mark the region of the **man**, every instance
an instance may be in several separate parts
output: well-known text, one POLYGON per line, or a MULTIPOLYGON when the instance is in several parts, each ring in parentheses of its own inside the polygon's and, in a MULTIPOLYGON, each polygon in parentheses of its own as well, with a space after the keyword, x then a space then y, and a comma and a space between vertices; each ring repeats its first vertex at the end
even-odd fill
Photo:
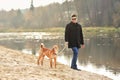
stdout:
POLYGON ((67 25, 65 29, 65 45, 68 45, 68 48, 71 48, 73 52, 73 55, 71 64, 71 68, 76 70, 80 70, 79 71, 81 70, 77 68, 77 64, 76 64, 79 51, 79 48, 84 48, 84 43, 82 30, 81 25, 77 23, 77 16, 76 15, 72 15, 72 21, 68 24, 67 25))

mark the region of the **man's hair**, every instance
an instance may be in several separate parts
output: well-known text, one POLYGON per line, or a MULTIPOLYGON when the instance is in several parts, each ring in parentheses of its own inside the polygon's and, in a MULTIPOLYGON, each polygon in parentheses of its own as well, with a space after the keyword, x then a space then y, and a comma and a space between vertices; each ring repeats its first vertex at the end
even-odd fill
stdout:
POLYGON ((77 17, 77 15, 75 14, 73 14, 72 17, 77 17))

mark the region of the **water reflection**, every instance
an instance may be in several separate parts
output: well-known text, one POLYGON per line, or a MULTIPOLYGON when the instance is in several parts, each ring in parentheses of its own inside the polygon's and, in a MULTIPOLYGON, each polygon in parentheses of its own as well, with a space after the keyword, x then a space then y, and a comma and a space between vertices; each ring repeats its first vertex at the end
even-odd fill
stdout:
MULTIPOLYGON (((85 39, 85 42, 86 48, 82 49, 79 50, 78 65, 81 69, 97 73, 108 76, 113 79, 115 80, 119 80, 120 78, 120 46, 120 38, 118 37, 108 37, 96 36, 96 37, 88 39, 85 39)), ((36 39, 35 37, 31 38, 24 39, 24 38, 19 39, 18 37, 16 40, 15 36, 11 38, 10 36, 8 37, 12 39, 5 38, 3 40, 1 36, 0 45, 1 45, 14 49, 22 51, 26 53, 35 54, 38 52, 40 43, 42 42, 49 48, 53 48, 51 47, 55 44, 59 45, 60 49, 61 50, 62 50, 64 46, 64 42, 63 38, 59 37, 55 38, 55 36, 54 35, 54 39, 47 39, 49 38, 42 39, 38 38, 36 39)), ((60 55, 59 54, 58 61, 67 65, 70 65, 71 61, 72 53, 71 49, 67 49, 63 52, 64 53, 60 55)), ((39 34, 38 34, 36 35, 41 35, 39 34)))
MULTIPOLYGON (((117 43, 120 43, 120 38, 112 39, 113 38, 109 39, 111 38, 101 39, 101 40, 98 38, 93 38, 91 39, 85 40, 86 46, 86 48, 82 49, 79 50, 79 55, 78 60, 79 58, 78 62, 79 66, 81 69, 97 73, 107 76, 108 76, 113 79, 115 80, 119 80, 120 78, 120 53, 119 55, 120 50, 119 47, 120 49, 120 44, 117 43)), ((65 57, 63 59, 63 63, 65 58, 65 61, 66 59, 65 64, 70 65, 71 58, 72 54, 71 52, 73 51, 70 50, 66 51, 64 55, 61 57, 65 57), (67 61, 69 62, 66 62, 67 61)))

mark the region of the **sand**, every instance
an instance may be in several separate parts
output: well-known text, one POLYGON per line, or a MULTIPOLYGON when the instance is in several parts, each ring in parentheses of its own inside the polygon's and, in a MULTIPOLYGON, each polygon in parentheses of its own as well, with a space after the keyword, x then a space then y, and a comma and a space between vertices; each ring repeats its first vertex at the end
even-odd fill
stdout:
POLYGON ((33 55, 27 54, 22 53, 22 52, 10 49, 0 46, 0 80, 112 80, 112 79, 105 77, 107 76, 100 75, 93 73, 85 71, 81 70, 83 71, 77 71, 72 69, 68 66, 60 63, 57 63, 57 67, 56 69, 54 68, 50 68, 49 64, 49 60, 47 59, 44 60, 44 62, 43 66, 38 65, 36 64, 37 62, 37 57, 33 55))

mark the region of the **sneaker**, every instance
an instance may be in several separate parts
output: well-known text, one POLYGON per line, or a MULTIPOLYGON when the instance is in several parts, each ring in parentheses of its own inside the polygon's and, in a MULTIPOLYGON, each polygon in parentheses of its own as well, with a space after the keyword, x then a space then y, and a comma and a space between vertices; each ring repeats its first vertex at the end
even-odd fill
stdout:
POLYGON ((80 71, 82 70, 77 68, 74 70, 80 71))
POLYGON ((81 71, 81 69, 75 68, 70 67, 73 69, 79 71, 81 71))

